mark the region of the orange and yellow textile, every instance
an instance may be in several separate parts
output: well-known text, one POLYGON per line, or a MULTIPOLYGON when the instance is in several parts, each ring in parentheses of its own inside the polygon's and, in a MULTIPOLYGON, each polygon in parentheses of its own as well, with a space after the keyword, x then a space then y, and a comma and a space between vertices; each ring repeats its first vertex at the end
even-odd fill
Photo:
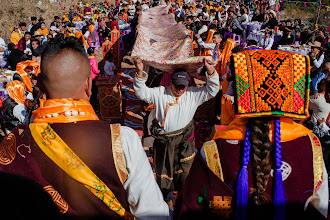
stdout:
POLYGON ((32 87, 32 83, 28 73, 24 70, 28 67, 32 67, 32 68, 34 71, 34 75, 37 76, 40 72, 40 64, 31 60, 26 60, 28 61, 23 61, 17 64, 16 68, 18 76, 19 75, 20 75, 26 87, 26 90, 32 93, 33 89, 32 87))
POLYGON ((26 60, 26 61, 19 62, 16 67, 16 70, 24 70, 28 67, 31 67, 34 71, 34 75, 37 76, 38 76, 38 75, 41 71, 40 67, 40 63, 38 63, 34 61, 30 60, 26 60))
MULTIPOLYGON (((236 42, 233 39, 229 38, 226 42, 224 48, 221 53, 219 57, 218 62, 215 68, 218 73, 219 73, 220 77, 220 78, 225 74, 227 73, 228 61, 229 63, 232 52, 232 48, 233 50, 236 46, 236 42)), ((228 85, 227 76, 224 81, 221 85, 222 91, 224 95, 227 91, 228 85)))
POLYGON ((232 53, 232 48, 233 50, 236 46, 236 42, 233 40, 235 39, 228 38, 226 42, 223 50, 219 57, 218 64, 217 62, 216 68, 217 72, 222 76, 226 73, 227 61, 229 61, 232 53))
POLYGON ((19 103, 24 104, 25 99, 24 95, 25 89, 24 83, 20 81, 16 80, 9 82, 6 84, 6 89, 10 98, 11 98, 16 101, 15 102, 19 103))
POLYGON ((42 29, 40 28, 36 31, 38 31, 43 35, 45 36, 49 34, 49 30, 46 28, 42 29))
POLYGON ((304 119, 309 116, 308 106, 309 104, 309 92, 310 70, 309 57, 303 55, 287 52, 271 50, 250 50, 233 54, 233 62, 235 81, 235 87, 236 103, 235 112, 237 117, 254 117, 271 116, 288 117, 296 119, 304 119))
POLYGON ((89 29, 90 33, 94 34, 95 27, 94 24, 91 24, 89 27, 89 29))
POLYGON ((18 33, 15 31, 13 31, 10 36, 10 42, 16 45, 17 45, 20 39, 19 33, 18 33))
POLYGON ((231 101, 231 100, 230 96, 224 94, 221 100, 221 113, 220 124, 223 125, 227 125, 231 123, 235 117, 234 107, 231 101))
POLYGON ((23 70, 20 70, 16 72, 18 73, 16 74, 20 75, 23 80, 24 83, 26 87, 26 90, 32 93, 33 89, 32 87, 32 83, 30 78, 28 74, 23 70))
POLYGON ((43 152, 56 164, 71 177, 77 181, 81 183, 92 193, 101 200, 113 211, 125 219, 134 219, 133 215, 125 210, 117 199, 113 193, 103 181, 98 177, 93 172, 69 147, 47 123, 31 123, 29 126, 32 135, 35 141, 43 152))
POLYGON ((87 50, 89 47, 89 46, 86 41, 82 33, 80 32, 76 32, 75 37, 79 39, 82 38, 82 40, 87 50))
POLYGON ((33 123, 67 123, 79 121, 94 120, 99 120, 92 107, 88 101, 80 99, 75 99, 70 98, 66 99, 50 99, 46 100, 40 99, 40 107, 33 112, 33 123), (69 117, 64 113, 71 112, 69 117))
MULTIPOLYGON (((213 138, 212 139, 214 140, 219 138, 227 140, 244 140, 246 132, 246 125, 249 119, 245 118, 235 118, 231 123, 222 130, 217 130, 213 138)), ((282 142, 286 142, 297 139, 298 138, 306 135, 312 132, 312 130, 310 130, 304 126, 295 122, 291 119, 287 118, 280 118, 281 124, 281 140, 282 142)), ((274 122, 272 121, 270 125, 270 132, 269 136, 271 141, 274 142, 274 122)))

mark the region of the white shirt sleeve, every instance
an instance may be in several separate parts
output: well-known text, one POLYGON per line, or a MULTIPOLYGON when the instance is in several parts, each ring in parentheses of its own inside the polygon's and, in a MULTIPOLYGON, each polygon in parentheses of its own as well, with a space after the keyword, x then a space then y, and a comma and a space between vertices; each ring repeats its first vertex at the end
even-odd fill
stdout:
POLYGON ((215 47, 217 45, 213 43, 206 43, 201 40, 203 39, 199 39, 197 40, 198 46, 199 44, 202 48, 214 50, 215 47))
POLYGON ((199 36, 200 35, 204 33, 207 32, 208 29, 206 25, 201 26, 203 27, 198 31, 199 36))
POLYGON ((90 34, 90 32, 89 31, 85 31, 87 32, 83 35, 86 40, 87 40, 90 34))
POLYGON ((320 56, 319 60, 315 59, 313 61, 314 66, 317 68, 321 67, 322 64, 324 60, 324 53, 320 56))
POLYGON ((202 87, 191 87, 191 91, 195 93, 195 97, 197 105, 200 105, 206 101, 216 96, 216 95, 219 91, 220 86, 219 77, 218 73, 216 71, 213 77, 207 78, 206 86, 202 87))
POLYGON ((269 43, 268 46, 264 49, 269 50, 271 49, 273 45, 274 39, 272 37, 269 39, 269 43))
POLYGON ((304 209, 305 210, 306 210, 309 204, 309 203, 316 209, 326 218, 327 218, 328 212, 329 197, 328 186, 328 176, 326 168, 324 162, 323 164, 323 180, 321 185, 319 189, 315 194, 308 198, 308 199, 305 204, 304 209))
POLYGON ((121 128, 123 144, 123 150, 128 172, 128 177, 124 185, 124 189, 126 190, 131 213, 140 219, 143 220, 151 219, 164 220, 170 219, 171 213, 168 206, 163 199, 163 196, 155 180, 150 164, 144 151, 139 137, 133 129, 123 126, 121 128))
POLYGON ((28 114, 27 110, 24 104, 18 103, 17 104, 14 108, 13 110, 13 114, 20 122, 20 123, 24 124, 26 122, 28 114))
POLYGON ((160 93, 160 88, 162 87, 148 88, 145 83, 147 80, 147 78, 143 78, 136 76, 135 77, 133 83, 133 87, 136 93, 136 96, 140 99, 146 102, 155 104, 153 103, 157 102, 155 100, 159 97, 160 93))

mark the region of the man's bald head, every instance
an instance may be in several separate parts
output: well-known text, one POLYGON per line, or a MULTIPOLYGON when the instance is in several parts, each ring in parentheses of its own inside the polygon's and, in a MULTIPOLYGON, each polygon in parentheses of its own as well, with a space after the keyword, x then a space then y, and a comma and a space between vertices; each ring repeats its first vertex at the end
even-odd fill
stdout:
POLYGON ((69 38, 67 39, 59 38, 48 44, 43 53, 41 60, 41 72, 39 75, 38 83, 40 83, 41 90, 46 94, 47 98, 80 98, 87 99, 91 95, 86 93, 91 88, 87 88, 91 70, 90 64, 81 41, 75 38, 69 38))

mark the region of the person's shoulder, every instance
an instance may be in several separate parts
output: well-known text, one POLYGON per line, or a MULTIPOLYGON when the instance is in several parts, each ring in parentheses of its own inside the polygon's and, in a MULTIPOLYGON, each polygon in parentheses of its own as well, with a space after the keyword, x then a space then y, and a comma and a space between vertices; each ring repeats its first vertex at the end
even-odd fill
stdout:
POLYGON ((137 132, 131 128, 127 126, 121 126, 120 124, 120 128, 121 130, 122 136, 129 137, 129 138, 134 136, 138 136, 137 132))

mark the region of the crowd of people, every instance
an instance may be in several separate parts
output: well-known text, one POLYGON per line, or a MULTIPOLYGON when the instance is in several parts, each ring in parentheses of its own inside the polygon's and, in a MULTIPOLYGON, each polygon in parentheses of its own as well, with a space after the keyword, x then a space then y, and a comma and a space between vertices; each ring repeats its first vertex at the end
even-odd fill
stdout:
MULTIPOLYGON (((6 91, 2 101, 2 129, 6 135, 0 145, 0 171, 6 173, 3 184, 11 184, 24 176, 27 185, 32 185, 25 190, 35 192, 37 196, 28 206, 42 203, 47 208, 34 215, 49 218, 63 215, 101 218, 105 216, 128 219, 197 219, 234 218, 240 219, 289 218, 323 218, 328 216, 329 194, 327 172, 330 168, 330 35, 323 28, 315 29, 298 18, 287 20, 279 20, 279 13, 284 7, 283 2, 271 0, 221 1, 196 0, 163 2, 155 1, 121 0, 111 5, 109 1, 87 4, 77 3, 50 21, 32 16, 29 21, 19 21, 10 27, 10 36, 0 36, 0 67, 6 78, 4 85, 6 91), (152 66, 147 67, 142 58, 136 57, 131 61, 122 58, 126 55, 130 56, 135 46, 142 14, 152 8, 167 4, 168 13, 179 23, 183 23, 191 42, 192 56, 205 58, 198 78, 203 80, 203 86, 197 86, 193 76, 181 66, 170 73, 152 66), (114 63, 115 59, 131 64, 136 70, 132 87, 133 92, 146 106, 143 140, 130 128, 100 120, 97 80, 102 76, 121 76, 121 66, 114 63), (202 146, 196 145, 194 117, 198 107, 209 101, 213 103, 215 117, 207 122, 215 129, 202 146), (124 45, 118 56, 109 49, 117 41, 124 45), (170 74, 170 86, 162 86, 158 78, 170 74), (119 33, 119 38, 114 39, 114 33, 119 33)), ((158 23, 156 28, 167 28, 158 23)))

